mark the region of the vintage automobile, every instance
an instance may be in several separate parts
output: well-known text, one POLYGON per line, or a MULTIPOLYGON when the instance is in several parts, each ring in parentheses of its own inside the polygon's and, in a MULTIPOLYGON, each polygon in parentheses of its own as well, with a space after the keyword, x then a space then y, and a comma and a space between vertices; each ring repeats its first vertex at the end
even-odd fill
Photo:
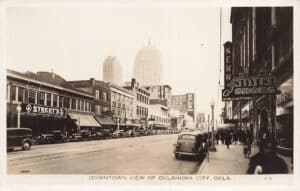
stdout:
POLYGON ((116 131, 112 133, 112 138, 121 138, 125 137, 125 132, 122 130, 116 130, 116 131))
POLYGON ((73 142, 78 141, 83 141, 83 140, 82 136, 78 133, 74 133, 69 137, 69 141, 73 142))
POLYGON ((202 134, 198 132, 184 132, 178 135, 177 143, 173 145, 175 146, 174 151, 175 158, 178 158, 185 155, 189 156, 193 156, 198 158, 199 159, 206 154, 207 150, 206 142, 205 142, 203 138, 203 134, 202 134))
POLYGON ((106 138, 112 138, 112 135, 111 130, 107 129, 103 129, 98 131, 100 137, 105 139, 106 138))
POLYGON ((56 130, 54 131, 52 131, 51 134, 53 134, 54 142, 57 143, 63 143, 67 141, 67 137, 64 135, 62 131, 56 130))
POLYGON ((88 130, 80 130, 79 133, 81 136, 83 140, 87 140, 91 139, 91 132, 88 130))
POLYGON ((50 133, 46 133, 48 134, 42 134, 37 137, 36 142, 39 144, 50 144, 55 142, 54 139, 54 135, 50 133))
POLYGON ((31 147, 33 143, 32 134, 32 130, 27 128, 7 128, 7 149, 8 151, 12 150, 16 147, 21 147, 23 151, 24 150, 30 150, 31 147))

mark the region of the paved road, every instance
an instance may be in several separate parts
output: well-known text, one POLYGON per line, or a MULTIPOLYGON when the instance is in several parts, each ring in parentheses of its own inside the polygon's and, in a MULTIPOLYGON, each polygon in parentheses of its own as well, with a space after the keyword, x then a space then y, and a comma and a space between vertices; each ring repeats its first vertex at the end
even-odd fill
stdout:
POLYGON ((173 144, 176 142, 177 134, 171 135, 160 135, 140 137, 131 138, 113 139, 91 141, 79 142, 73 142, 61 144, 41 145, 33 146, 31 151, 20 151, 8 152, 8 174, 19 174, 23 173, 34 174, 125 174, 192 174, 197 173, 200 163, 192 159, 176 160, 173 154, 173 144))

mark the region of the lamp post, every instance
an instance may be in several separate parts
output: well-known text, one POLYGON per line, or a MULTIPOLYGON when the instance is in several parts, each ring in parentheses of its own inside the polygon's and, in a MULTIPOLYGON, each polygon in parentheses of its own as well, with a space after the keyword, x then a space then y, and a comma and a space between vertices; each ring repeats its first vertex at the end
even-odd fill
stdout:
POLYGON ((17 114, 17 128, 20 128, 20 117, 21 109, 22 109, 19 103, 16 108, 17 114))
POLYGON ((214 108, 215 102, 213 101, 211 101, 210 106, 211 104, 212 116, 212 144, 210 150, 212 151, 216 151, 215 145, 215 141, 214 128, 214 108))

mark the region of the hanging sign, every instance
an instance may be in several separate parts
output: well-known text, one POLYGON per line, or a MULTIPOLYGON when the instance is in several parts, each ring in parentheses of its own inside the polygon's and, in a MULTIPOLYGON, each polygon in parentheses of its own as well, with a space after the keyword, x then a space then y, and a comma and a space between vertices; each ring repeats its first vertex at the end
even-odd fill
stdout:
POLYGON ((226 89, 232 78, 232 43, 227 41, 223 46, 224 46, 224 85, 226 89))
POLYGON ((251 77, 237 77, 232 79, 226 88, 222 90, 222 99, 223 101, 227 100, 242 99, 251 99, 251 97, 257 95, 270 94, 274 94, 278 93, 278 91, 274 85, 274 81, 272 77, 270 76, 255 76, 251 77))

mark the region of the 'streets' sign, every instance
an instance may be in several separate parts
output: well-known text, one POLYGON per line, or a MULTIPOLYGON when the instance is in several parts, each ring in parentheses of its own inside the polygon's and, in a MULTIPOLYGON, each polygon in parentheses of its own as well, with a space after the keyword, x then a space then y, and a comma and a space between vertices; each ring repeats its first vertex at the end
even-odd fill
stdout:
POLYGON ((226 89, 228 86, 228 82, 229 84, 232 78, 232 43, 230 42, 226 42, 224 45, 224 85, 226 89))
POLYGON ((233 78, 225 89, 222 90, 222 99, 223 101, 227 100, 242 99, 248 99, 252 97, 250 96, 265 94, 276 94, 277 90, 274 85, 273 78, 270 76, 259 76, 255 77, 241 77, 233 78))
POLYGON ((32 104, 25 104, 23 105, 22 106, 22 112, 33 113, 37 114, 41 114, 57 116, 63 117, 64 115, 64 110, 61 108, 59 108, 44 106, 32 104))

